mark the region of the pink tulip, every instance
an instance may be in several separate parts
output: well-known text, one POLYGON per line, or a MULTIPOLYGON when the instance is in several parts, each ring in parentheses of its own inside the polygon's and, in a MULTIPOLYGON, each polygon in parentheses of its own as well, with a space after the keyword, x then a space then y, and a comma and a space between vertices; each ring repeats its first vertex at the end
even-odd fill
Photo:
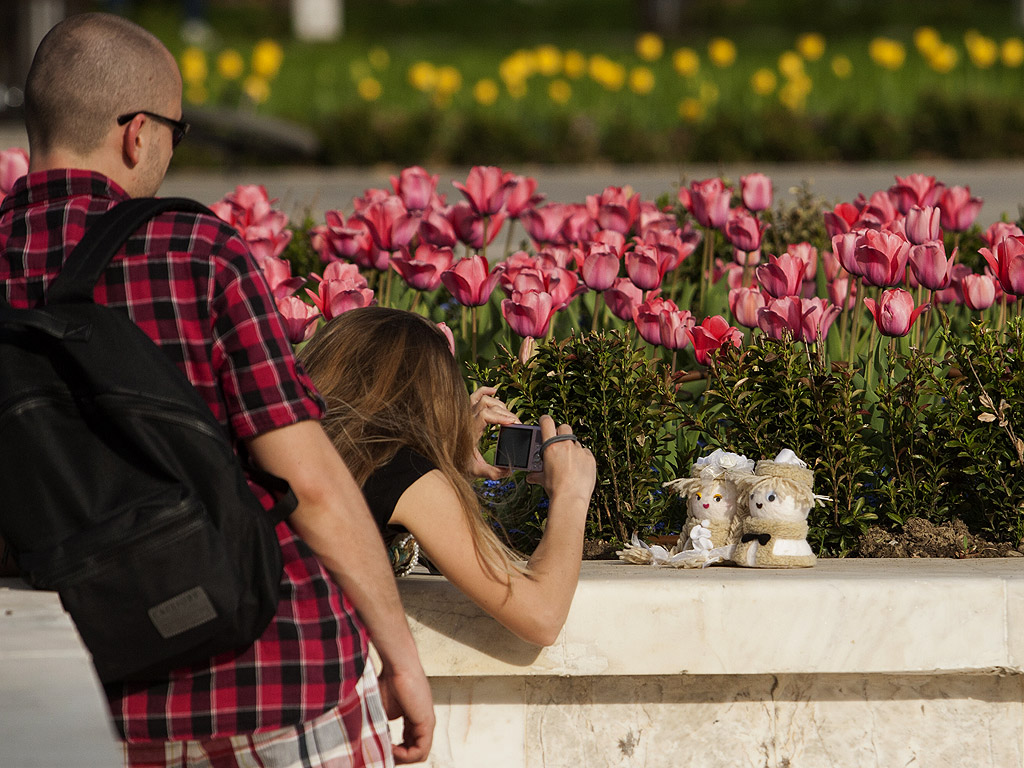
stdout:
POLYGON ((634 246, 633 250, 626 253, 624 258, 626 271, 630 279, 640 288, 646 290, 654 290, 660 286, 663 278, 671 263, 669 259, 664 257, 657 247, 641 243, 634 246))
POLYGON ((915 245, 942 239, 940 224, 941 212, 937 207, 931 206, 926 207, 914 206, 906 214, 905 228, 906 238, 915 245))
POLYGON ((349 310, 369 306, 374 302, 374 294, 373 290, 353 279, 325 279, 320 282, 317 293, 307 288, 306 292, 320 311, 325 320, 330 320, 349 310))
MULTIPOLYGON (((962 288, 962 279, 974 272, 969 265, 957 263, 953 265, 950 271, 951 279, 950 286, 943 290, 937 291, 933 293, 932 300, 939 303, 948 304, 954 303, 961 306, 964 302, 964 298, 962 288)), ((997 299, 1000 292, 998 281, 996 281, 997 299)))
POLYGON ((551 319, 556 311, 553 300, 551 295, 545 292, 535 291, 524 292, 515 291, 510 298, 504 299, 501 304, 502 314, 512 330, 519 336, 537 338, 545 336, 548 331, 551 319))
POLYGON ((971 196, 969 187, 954 186, 944 190, 937 204, 941 211, 940 223, 944 229, 955 232, 962 232, 967 230, 974 222, 983 204, 983 200, 971 196))
POLYGON ((460 260, 443 272, 440 280, 458 303, 464 306, 481 306, 487 303, 499 277, 498 271, 489 272, 487 259, 478 253, 460 260))
POLYGON ((608 187, 599 195, 591 195, 586 197, 586 208, 591 217, 601 229, 619 232, 625 235, 632 230, 639 214, 640 199, 638 194, 633 194, 629 187, 608 187))
POLYGON ((518 175, 510 175, 511 183, 505 205, 507 216, 512 219, 517 219, 528 210, 533 210, 545 197, 536 193, 537 182, 535 178, 518 175))
POLYGON ((585 205, 577 204, 570 204, 566 206, 568 212, 563 224, 562 231, 564 242, 573 243, 583 243, 591 239, 601 228, 596 220, 592 218, 585 205))
POLYGON ((830 301, 835 305, 843 309, 850 309, 856 305, 857 285, 852 278, 847 275, 837 277, 828 283, 827 290, 830 301))
POLYGON ((420 219, 409 214, 401 199, 397 196, 389 196, 386 200, 371 203, 357 213, 358 218, 365 223, 378 249, 390 252, 395 251, 410 242, 420 223, 420 219))
POLYGON ((539 208, 527 209, 521 213, 519 219, 534 243, 539 246, 550 243, 556 243, 560 244, 565 242, 562 229, 570 212, 566 205, 560 204, 549 204, 539 208))
POLYGON ((454 186, 466 197, 469 205, 478 216, 493 216, 503 209, 511 187, 516 183, 512 174, 505 173, 500 168, 493 166, 475 166, 470 169, 466 183, 452 182, 454 186))
POLYGON ((755 274, 762 288, 770 295, 777 298, 799 294, 805 270, 805 265, 803 260, 788 253, 777 256, 769 255, 767 264, 757 267, 755 274))
POLYGON ((555 311, 559 310, 571 303, 572 299, 586 291, 586 286, 581 284, 576 272, 568 270, 555 266, 546 267, 533 275, 525 269, 517 276, 513 286, 513 291, 525 292, 531 290, 540 290, 551 295, 555 311))
POLYGON ((965 304, 971 309, 976 311, 987 309, 995 303, 997 286, 997 281, 989 274, 970 274, 963 277, 961 281, 961 286, 965 304))
POLYGON ((754 328, 758 326, 757 314, 758 310, 765 306, 766 301, 763 293, 756 286, 732 288, 728 295, 728 301, 730 312, 739 324, 748 328, 754 328))
POLYGON ((829 330, 841 311, 841 307, 831 304, 826 300, 816 297, 801 300, 801 327, 798 336, 799 340, 809 344, 818 342, 827 336, 829 330))
POLYGON ((771 179, 762 173, 753 173, 741 177, 741 196, 745 207, 752 212, 758 212, 766 210, 772 206, 773 190, 771 179))
POLYGON ((860 226, 872 229, 882 229, 894 222, 900 216, 900 212, 895 203, 893 197, 888 190, 879 190, 872 194, 868 200, 862 200, 859 221, 860 226))
POLYGON ((276 298, 276 304, 284 322, 285 333, 290 343, 297 344, 307 340, 312 336, 316 329, 316 321, 320 316, 320 311, 314 306, 295 296, 285 296, 276 298))
POLYGON ((865 298, 864 303, 871 313, 880 332, 884 335, 892 337, 898 337, 905 336, 922 311, 930 308, 930 304, 924 304, 914 309, 913 297, 908 291, 898 288, 892 288, 882 292, 878 302, 870 298, 865 298))
POLYGON ((835 235, 832 238, 833 253, 843 270, 851 275, 860 276, 861 272, 856 257, 856 250, 859 239, 865 230, 858 229, 835 235))
POLYGON ((707 365, 711 355, 729 344, 737 348, 741 346, 743 339, 743 333, 738 329, 732 326, 721 316, 717 315, 705 318, 701 324, 690 329, 690 335, 696 360, 701 365, 707 365))
POLYGON ((451 248, 439 248, 428 243, 421 243, 412 254, 407 246, 401 246, 399 252, 392 257, 391 264, 409 286, 422 291, 432 291, 439 287, 442 273, 451 266, 454 256, 451 248))
POLYGON ((1024 295, 1024 236, 1010 236, 1002 240, 995 248, 994 253, 985 247, 979 250, 999 282, 1000 286, 1005 293, 1017 296, 1024 295))
POLYGON ((22 148, 13 148, 0 151, 0 201, 10 192, 15 182, 28 173, 29 161, 27 153, 22 148))
POLYGON ((833 238, 838 235, 850 232, 854 225, 859 220, 860 213, 859 209, 851 203, 841 203, 831 211, 825 212, 824 217, 825 228, 830 238, 833 238))
POLYGON ((518 274, 524 270, 528 270, 537 274, 538 280, 542 281, 540 265, 538 259, 527 252, 521 250, 514 252, 504 261, 495 266, 495 270, 499 275, 499 282, 503 290, 510 295, 513 289, 513 284, 518 274))
POLYGON ((826 281, 831 281, 837 278, 841 273, 846 274, 839 259, 833 251, 822 251, 821 257, 825 270, 826 281))
POLYGON ((242 234, 247 243, 254 258, 260 264, 267 260, 278 259, 292 239, 293 235, 292 230, 261 225, 247 228, 242 234))
POLYGON ((944 245, 941 239, 911 246, 909 257, 909 263, 913 274, 919 283, 930 290, 942 290, 948 287, 951 281, 950 268, 956 258, 957 249, 947 261, 944 245))
POLYGON ((621 320, 632 320, 634 311, 643 301, 643 292, 627 277, 616 278, 611 288, 605 290, 603 295, 606 304, 615 316, 621 320))
POLYGON ((757 313, 757 327, 770 338, 777 340, 784 340, 788 336, 793 339, 798 339, 802 331, 802 324, 801 299, 791 296, 786 296, 770 300, 757 313))
POLYGON ((818 250, 814 246, 807 242, 801 242, 788 245, 786 252, 799 259, 804 263, 805 267, 803 278, 803 282, 814 281, 817 275, 818 255, 818 250))
POLYGON ((756 251, 760 249, 763 234, 767 228, 766 224, 759 222, 757 218, 744 208, 734 208, 729 214, 724 231, 726 237, 737 250, 748 252, 756 251))
POLYGON ((427 242, 438 247, 454 247, 458 241, 455 230, 450 219, 451 208, 435 209, 428 210, 421 218, 419 222, 418 233, 421 241, 427 242))
POLYGON ((660 209, 655 203, 641 200, 637 222, 637 234, 643 238, 648 232, 656 230, 675 231, 678 225, 676 218, 671 209, 665 210, 660 209))
POLYGON ((536 253, 536 259, 542 268, 557 267, 567 270, 571 266, 579 267, 584 257, 582 249, 576 246, 554 245, 549 245, 536 253))
POLYGON ((1015 224, 1003 221, 998 221, 989 226, 987 230, 981 234, 982 239, 990 248, 995 246, 1004 239, 1009 236, 1015 236, 1024 235, 1024 232, 1015 224))
POLYGON ((439 178, 439 175, 431 175, 418 165, 402 169, 398 177, 391 176, 391 183, 396 195, 400 197, 406 209, 410 211, 421 211, 431 207, 435 201, 435 192, 439 178))
POLYGON ((261 185, 238 185, 236 189, 217 202, 210 206, 217 215, 240 231, 254 225, 262 223, 267 217, 274 217, 275 213, 271 205, 277 200, 270 200, 265 187, 261 185))
POLYGON ((929 207, 935 205, 945 187, 942 183, 936 183, 936 178, 915 173, 903 178, 896 176, 896 184, 891 187, 889 191, 896 199, 896 203, 901 213, 907 215, 912 207, 929 207))
POLYGON ((667 260, 668 264, 666 271, 671 271, 675 269, 688 257, 694 252, 701 239, 700 233, 693 231, 682 233, 678 230, 650 230, 643 236, 642 243, 657 247, 663 260, 667 260))
POLYGON ((910 243, 901 236, 886 231, 864 230, 858 239, 855 255, 857 267, 865 282, 871 285, 882 287, 900 285, 905 279, 907 262, 910 250, 910 243))
POLYGON ((456 346, 453 332, 449 326, 444 322, 438 322, 436 325, 438 328, 445 336, 448 343, 449 349, 454 358, 456 355, 456 346))
POLYGON ((658 346, 662 345, 661 335, 660 316, 665 313, 678 311, 677 305, 673 302, 652 294, 642 303, 633 310, 633 320, 641 337, 651 345, 658 346))
POLYGON ((721 229, 727 221, 731 202, 731 189, 726 188, 720 178, 713 178, 702 181, 691 183, 689 190, 689 209, 691 213, 701 226, 708 228, 721 229))
POLYGON ((392 196, 392 193, 385 189, 374 188, 365 190, 363 196, 354 198, 353 201, 353 209, 357 214, 373 203, 378 202, 384 202, 387 198, 392 196))
POLYGON ((355 215, 346 221, 340 211, 330 210, 325 213, 326 224, 323 233, 327 248, 322 253, 325 261, 343 258, 351 259, 358 262, 366 262, 371 260, 371 254, 377 250, 367 225, 355 215))
POLYGON ((296 290, 304 285, 306 281, 303 277, 291 276, 291 263, 284 259, 274 257, 261 261, 261 268, 273 295, 278 299, 292 295, 296 290))
POLYGON ((620 264, 619 257, 605 246, 592 243, 588 248, 580 272, 583 280, 590 289, 597 291, 605 291, 613 286, 618 275, 620 264))
POLYGON ((505 218, 504 214, 497 214, 487 217, 476 214, 468 203, 461 201, 451 207, 449 217, 456 235, 461 242, 474 249, 481 249, 493 242, 504 222, 505 218))
POLYGON ((627 244, 625 236, 620 232, 612 230, 599 230, 590 238, 590 243, 600 245, 613 252, 617 257, 621 258, 625 253, 627 244))
POLYGON ((761 250, 757 250, 750 252, 734 249, 733 252, 733 262, 740 267, 751 267, 756 266, 761 263, 762 258, 762 254, 761 250))
POLYGON ((661 313, 658 318, 660 345, 667 349, 676 350, 684 349, 690 342, 689 332, 695 322, 689 310, 669 310, 661 313))

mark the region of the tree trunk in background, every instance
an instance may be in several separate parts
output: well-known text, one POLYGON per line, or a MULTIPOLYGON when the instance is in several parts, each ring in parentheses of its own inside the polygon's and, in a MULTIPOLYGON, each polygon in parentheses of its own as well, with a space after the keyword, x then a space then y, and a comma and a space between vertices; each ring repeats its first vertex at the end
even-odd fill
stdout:
MULTIPOLYGON (((680 30, 682 14, 683 0, 638 0, 643 28, 665 35, 675 34, 680 30)), ((1024 0, 1020 0, 1023 4, 1024 0)))

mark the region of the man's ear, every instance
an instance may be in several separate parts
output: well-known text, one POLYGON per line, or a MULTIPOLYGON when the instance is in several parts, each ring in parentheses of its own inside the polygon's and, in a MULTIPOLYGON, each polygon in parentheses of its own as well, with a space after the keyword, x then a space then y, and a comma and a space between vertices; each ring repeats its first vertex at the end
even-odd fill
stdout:
POLYGON ((138 114, 122 128, 122 155, 127 166, 133 168, 140 162, 142 151, 143 138, 141 134, 141 128, 147 118, 143 114, 138 114))

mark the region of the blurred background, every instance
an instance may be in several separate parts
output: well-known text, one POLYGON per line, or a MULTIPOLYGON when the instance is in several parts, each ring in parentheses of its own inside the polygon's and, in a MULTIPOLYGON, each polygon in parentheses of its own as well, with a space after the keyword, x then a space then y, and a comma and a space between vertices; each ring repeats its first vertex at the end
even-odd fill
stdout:
POLYGON ((174 156, 180 166, 536 163, 759 162, 1013 158, 1024 156, 1024 41, 1021 34, 1021 0, 434 0, 5 0, 0 7, 0 125, 20 122, 21 85, 37 41, 63 15, 96 9, 125 14, 157 34, 177 57, 184 77, 184 110, 195 132, 174 156))

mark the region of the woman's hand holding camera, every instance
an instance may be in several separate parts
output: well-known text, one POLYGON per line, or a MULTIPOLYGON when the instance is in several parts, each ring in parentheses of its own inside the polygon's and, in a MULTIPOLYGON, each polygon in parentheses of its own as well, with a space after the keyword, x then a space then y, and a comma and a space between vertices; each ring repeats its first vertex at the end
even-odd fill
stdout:
POLYGON ((520 420, 505 406, 504 402, 494 396, 497 392, 497 388, 484 386, 477 389, 470 395, 471 409, 477 441, 474 451, 470 472, 475 477, 492 480, 507 477, 510 473, 508 469, 495 466, 485 460, 479 450, 479 441, 488 426, 495 425, 520 424, 520 420))
POLYGON ((541 428, 543 471, 527 475, 528 482, 541 484, 551 500, 577 498, 582 500, 585 512, 596 482, 596 463, 592 452, 576 440, 569 425, 563 424, 556 427, 551 416, 543 415, 539 422, 541 428))

